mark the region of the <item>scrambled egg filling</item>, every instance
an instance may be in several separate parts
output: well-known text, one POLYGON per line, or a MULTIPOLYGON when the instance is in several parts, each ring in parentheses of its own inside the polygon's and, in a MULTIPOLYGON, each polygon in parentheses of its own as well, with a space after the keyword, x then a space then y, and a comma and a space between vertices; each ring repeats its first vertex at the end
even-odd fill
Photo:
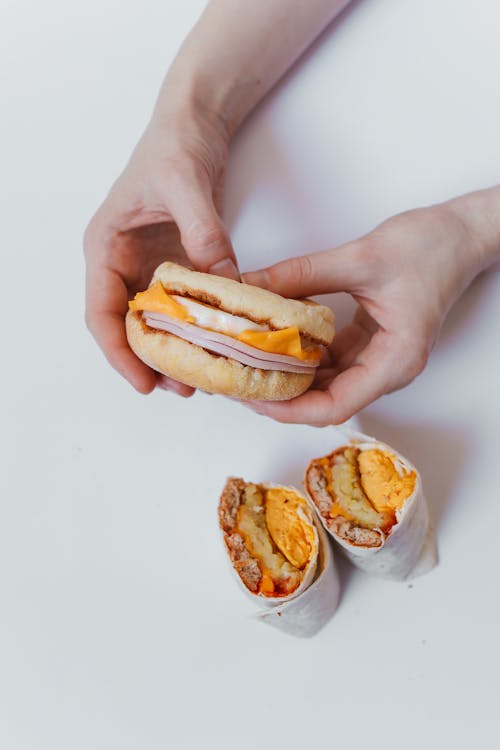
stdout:
POLYGON ((375 449, 362 451, 354 447, 348 447, 343 452, 334 456, 330 469, 329 491, 334 499, 329 513, 331 517, 342 516, 364 528, 388 530, 396 523, 396 510, 401 508, 407 498, 411 496, 415 488, 416 476, 415 471, 401 473, 397 470, 394 457, 390 453, 375 449))
POLYGON ((267 526, 270 534, 277 547, 293 566, 299 569, 303 569, 311 557, 311 553, 315 545, 315 535, 311 525, 298 515, 298 510, 307 508, 306 503, 297 496, 280 488, 271 488, 266 491, 266 506, 265 513, 267 526))
POLYGON ((416 475, 414 471, 400 474, 395 466, 394 459, 389 453, 374 449, 361 452, 358 458, 362 488, 375 508, 381 513, 394 511, 402 507, 403 503, 414 491, 416 480, 416 475))
POLYGON ((247 484, 238 511, 238 531, 242 535, 249 553, 258 561, 262 574, 260 593, 269 596, 285 595, 291 593, 299 586, 304 574, 303 572, 316 550, 316 537, 309 507, 306 502, 290 490, 282 488, 265 489, 253 484, 247 484))

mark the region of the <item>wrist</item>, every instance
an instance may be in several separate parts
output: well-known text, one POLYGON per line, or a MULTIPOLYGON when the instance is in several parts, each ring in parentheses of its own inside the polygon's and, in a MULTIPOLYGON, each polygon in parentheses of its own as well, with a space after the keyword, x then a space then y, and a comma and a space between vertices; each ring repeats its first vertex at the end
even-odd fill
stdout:
POLYGON ((162 85, 153 113, 151 123, 164 129, 189 130, 191 126, 199 130, 204 131, 222 141, 227 145, 234 131, 229 129, 221 111, 216 102, 207 95, 207 91, 203 86, 201 77, 198 77, 195 73, 187 72, 182 76, 172 71, 168 73, 162 85))
POLYGON ((469 246, 474 276, 483 271, 500 258, 500 186, 475 192, 453 199, 445 204, 461 222, 469 239, 469 246))
POLYGON ((192 39, 188 37, 164 79, 154 112, 154 118, 158 120, 172 119, 181 115, 187 122, 198 119, 202 120, 217 130, 220 136, 228 143, 247 114, 263 93, 258 91, 261 83, 252 76, 242 76, 230 62, 213 56, 209 56, 192 43, 192 39))
POLYGON ((191 101, 222 129, 228 141, 246 116, 325 27, 345 6, 349 0, 310 0, 306 3, 295 0, 270 0, 264 3, 243 3, 232 0, 211 0, 182 45, 166 77, 158 105, 160 111, 171 106, 169 96, 191 101))

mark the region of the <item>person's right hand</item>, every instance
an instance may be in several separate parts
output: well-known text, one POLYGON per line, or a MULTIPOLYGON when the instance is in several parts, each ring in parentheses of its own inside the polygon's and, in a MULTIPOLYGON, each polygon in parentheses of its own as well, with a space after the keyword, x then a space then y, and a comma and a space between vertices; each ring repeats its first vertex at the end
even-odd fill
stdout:
POLYGON ((132 155, 129 163, 92 219, 85 233, 84 246, 87 265, 86 290, 86 319, 88 327, 112 366, 120 373, 141 393, 150 393, 157 385, 188 397, 194 392, 190 387, 158 374, 136 357, 127 343, 124 321, 129 299, 137 292, 147 288, 155 268, 164 260, 171 260, 232 278, 239 278, 235 256, 228 235, 219 215, 222 199, 227 153, 227 133, 216 117, 194 110, 173 116, 157 115, 148 127, 132 155))

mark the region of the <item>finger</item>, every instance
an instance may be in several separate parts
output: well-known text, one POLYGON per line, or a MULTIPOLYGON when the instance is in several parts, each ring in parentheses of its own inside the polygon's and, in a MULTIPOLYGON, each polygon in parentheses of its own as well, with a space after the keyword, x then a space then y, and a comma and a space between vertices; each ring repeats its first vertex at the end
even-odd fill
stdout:
POLYGON ((372 337, 373 333, 364 326, 353 322, 340 330, 336 335, 328 350, 332 361, 339 372, 344 370, 351 366, 356 359, 369 343, 372 337))
POLYGON ((378 331, 350 367, 335 377, 330 384, 327 391, 310 391, 290 401, 268 403, 259 402, 254 405, 255 410, 281 422, 310 424, 316 426, 325 426, 329 424, 341 424, 382 395, 406 384, 407 378, 401 375, 401 356, 390 335, 383 331, 378 331))
POLYGON ((157 387, 163 390, 170 391, 185 398, 192 396, 195 392, 195 389, 172 378, 165 375, 159 375, 157 383, 157 387))
POLYGON ((89 329, 111 365, 115 369, 138 391, 144 394, 150 393, 155 387, 157 380, 157 374, 137 357, 129 347, 125 331, 124 318, 128 305, 128 299, 127 290, 123 281, 118 275, 106 268, 96 269, 90 266, 87 275, 86 306, 86 321, 89 329))
POLYGON ((240 278, 235 254, 225 227, 215 208, 210 181, 203 169, 193 169, 171 174, 165 188, 164 199, 180 231, 182 243, 190 260, 196 269, 239 280, 240 278))
POLYGON ((332 423, 338 424, 348 419, 383 395, 405 385, 408 381, 404 374, 405 367, 403 358, 393 336, 381 330, 374 335, 367 346, 357 355, 351 365, 341 372, 331 383, 328 389, 332 400, 332 408, 331 413, 332 423))
POLYGON ((313 426, 324 426, 331 423, 328 418, 331 410, 331 398, 328 391, 316 390, 311 390, 289 401, 270 402, 258 401, 245 401, 241 403, 257 413, 283 423, 307 424, 313 426))
POLYGON ((312 383, 311 390, 315 390, 326 391, 334 377, 338 375, 340 369, 333 367, 323 368, 319 369, 312 383))
POLYGON ((368 344, 373 334, 368 331, 363 325, 354 323, 342 328, 336 336, 332 345, 326 351, 329 357, 323 357, 314 379, 312 388, 319 390, 327 390, 331 383, 334 377, 351 366, 362 351, 368 344))
POLYGON ((366 278, 365 264, 361 261, 358 243, 350 243, 339 248, 285 260, 265 269, 244 274, 243 282, 265 288, 286 297, 300 297, 344 291, 356 292, 357 288, 366 278))

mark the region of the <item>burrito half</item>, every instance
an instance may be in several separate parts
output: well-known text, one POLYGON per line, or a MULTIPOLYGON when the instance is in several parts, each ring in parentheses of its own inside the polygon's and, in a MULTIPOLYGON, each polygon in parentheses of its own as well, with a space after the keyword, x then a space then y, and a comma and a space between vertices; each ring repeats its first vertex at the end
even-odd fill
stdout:
POLYGON ((311 636, 332 616, 338 602, 339 586, 328 541, 307 498, 294 488, 277 485, 248 483, 238 478, 228 478, 219 501, 219 521, 229 559, 244 589, 254 599, 267 608, 257 616, 296 635, 311 636))
POLYGON ((325 527, 357 566, 371 573, 394 579, 405 579, 424 572, 435 564, 435 552, 429 515, 418 472, 408 461, 388 446, 369 437, 361 435, 348 445, 341 446, 328 455, 311 461, 306 473, 305 482, 306 488, 319 512, 325 527), (425 566, 420 559, 422 552, 430 556, 425 566))

